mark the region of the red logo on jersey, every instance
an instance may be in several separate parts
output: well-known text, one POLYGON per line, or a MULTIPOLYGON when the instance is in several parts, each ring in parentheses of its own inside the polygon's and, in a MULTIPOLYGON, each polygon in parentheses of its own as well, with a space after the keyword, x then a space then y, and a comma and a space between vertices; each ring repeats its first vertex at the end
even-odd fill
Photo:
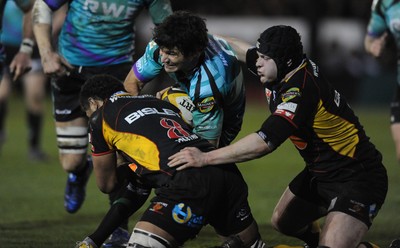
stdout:
POLYGON ((293 119, 295 116, 292 112, 281 109, 277 109, 274 113, 275 114, 291 120, 293 120, 293 119))
POLYGON ((167 134, 170 139, 177 139, 183 137, 189 136, 190 134, 185 130, 183 128, 179 123, 173 120, 165 118, 162 118, 160 122, 161 126, 167 129, 168 129, 167 134))
POLYGON ((292 135, 292 136, 289 137, 292 142, 298 149, 302 150, 306 149, 307 145, 307 142, 300 138, 292 135))

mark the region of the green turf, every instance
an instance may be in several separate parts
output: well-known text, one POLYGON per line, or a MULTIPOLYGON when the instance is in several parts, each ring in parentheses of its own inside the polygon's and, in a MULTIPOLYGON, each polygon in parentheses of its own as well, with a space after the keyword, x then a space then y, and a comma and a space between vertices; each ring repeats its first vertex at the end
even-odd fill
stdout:
MULTIPOLYGON (((10 104, 9 118, 7 119, 8 139, 1 151, 0 158, 0 248, 22 247, 74 247, 75 242, 83 238, 95 228, 108 208, 107 197, 97 189, 93 178, 89 180, 87 198, 81 210, 75 214, 67 214, 63 207, 63 193, 66 177, 58 162, 54 128, 51 116, 49 103, 46 119, 43 140, 45 150, 50 156, 50 160, 44 164, 31 161, 27 158, 27 131, 25 127, 25 117, 23 104, 21 98, 14 96, 10 104)), ((287 142, 276 151, 266 157, 239 165, 249 186, 251 207, 260 227, 263 238, 270 244, 284 243, 289 244, 301 244, 300 241, 280 235, 272 229, 269 223, 273 208, 287 184, 295 174, 303 168, 302 160, 292 145, 287 142)), ((389 242, 394 238, 400 235, 400 210, 400 172, 395 157, 394 148, 389 129, 388 108, 360 108, 355 109, 372 140, 383 153, 390 180, 389 191, 385 205, 379 214, 366 238, 378 244, 382 247, 388 247, 389 242)), ((241 136, 256 130, 265 118, 267 114, 266 106, 261 103, 257 106, 253 104, 248 106, 241 136)), ((197 239, 187 243, 186 247, 207 247, 218 244, 218 240, 210 227, 205 227, 197 239)), ((138 215, 136 213, 129 222, 132 228, 138 215)))

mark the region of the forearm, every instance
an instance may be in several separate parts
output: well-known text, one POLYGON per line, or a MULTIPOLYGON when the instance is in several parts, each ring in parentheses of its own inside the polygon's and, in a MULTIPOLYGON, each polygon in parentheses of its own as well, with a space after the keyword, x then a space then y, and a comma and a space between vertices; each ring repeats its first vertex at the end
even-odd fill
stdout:
POLYGON ((272 150, 255 132, 239 140, 233 144, 222 148, 205 153, 206 164, 211 165, 239 162, 243 162, 247 161, 264 156, 265 155, 272 151, 272 150))
POLYGON ((22 27, 23 34, 23 38, 25 39, 29 39, 33 40, 34 38, 32 22, 32 9, 30 9, 30 10, 24 13, 23 20, 23 29, 22 27))
POLYGON ((133 70, 131 69, 124 81, 124 86, 127 92, 128 92, 133 95, 138 95, 140 91, 143 86, 143 84, 136 76, 133 70))
POLYGON ((364 40, 364 44, 366 52, 376 57, 379 57, 381 54, 384 48, 386 43, 386 39, 388 35, 386 32, 381 35, 382 36, 376 37, 370 35, 366 35, 365 39, 364 40))
POLYGON ((371 54, 372 41, 372 37, 368 36, 366 36, 364 40, 364 45, 366 52, 371 54))
POLYGON ((33 8, 33 30, 40 53, 42 57, 54 51, 51 40, 52 20, 52 10, 41 0, 37 0, 33 8))

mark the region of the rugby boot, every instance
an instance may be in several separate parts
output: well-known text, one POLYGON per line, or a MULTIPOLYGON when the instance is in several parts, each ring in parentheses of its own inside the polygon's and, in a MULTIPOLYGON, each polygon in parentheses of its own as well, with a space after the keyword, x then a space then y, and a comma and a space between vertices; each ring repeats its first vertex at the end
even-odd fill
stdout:
POLYGON ((130 235, 128 231, 120 227, 114 230, 114 231, 106 241, 104 242, 102 247, 105 248, 118 248, 127 247, 128 242, 130 237, 130 235))
POLYGON ((65 191, 64 202, 64 206, 67 212, 74 213, 78 211, 82 204, 85 198, 86 190, 86 186, 90 175, 93 169, 92 159, 89 155, 87 161, 85 168, 81 172, 77 173, 69 172, 65 191))
MULTIPOLYGON (((360 247, 360 245, 363 245, 367 248, 378 248, 380 247, 370 242, 364 241, 362 243, 361 241, 358 247, 360 247)), ((400 248, 400 246, 398 247, 400 248)))
POLYGON ((88 237, 86 238, 82 241, 78 241, 76 244, 75 248, 98 248, 96 244, 89 238, 88 237))

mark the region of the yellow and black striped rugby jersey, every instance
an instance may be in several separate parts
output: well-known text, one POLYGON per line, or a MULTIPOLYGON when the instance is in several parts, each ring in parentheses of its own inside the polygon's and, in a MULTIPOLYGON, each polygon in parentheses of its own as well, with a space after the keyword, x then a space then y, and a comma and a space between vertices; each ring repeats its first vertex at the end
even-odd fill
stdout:
POLYGON ((206 151, 212 149, 211 144, 192 132, 190 126, 183 121, 179 114, 179 110, 174 105, 151 96, 134 96, 124 93, 118 93, 110 97, 92 116, 90 123, 90 140, 93 157, 117 151, 121 152, 127 161, 131 163, 130 167, 140 177, 152 176, 156 175, 163 178, 173 176, 175 172, 175 168, 167 167, 168 157, 188 146, 197 147, 201 150, 206 151))
POLYGON ((310 169, 319 172, 325 172, 354 163, 382 160, 381 154, 370 141, 357 117, 345 99, 323 76, 314 62, 305 58, 294 74, 283 82, 272 84, 265 88, 265 93, 272 115, 267 118, 259 132, 260 137, 269 142, 276 148, 289 138, 296 147, 310 169))

